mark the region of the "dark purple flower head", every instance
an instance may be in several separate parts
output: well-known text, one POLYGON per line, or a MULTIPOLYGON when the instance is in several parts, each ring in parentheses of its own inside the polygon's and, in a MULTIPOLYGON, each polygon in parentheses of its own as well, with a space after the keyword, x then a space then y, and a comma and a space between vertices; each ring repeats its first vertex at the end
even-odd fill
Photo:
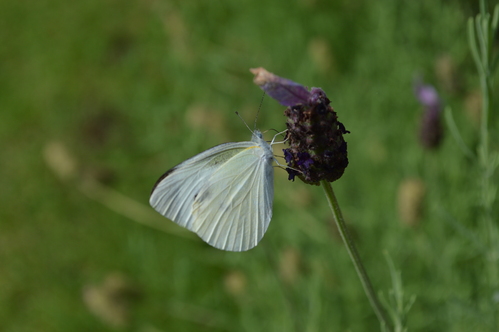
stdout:
POLYGON ((433 149, 439 146, 443 135, 443 127, 441 122, 442 104, 441 100, 436 90, 433 86, 423 84, 421 78, 416 78, 414 85, 414 93, 419 102, 423 105, 424 109, 420 130, 420 136, 421 144, 426 148, 433 149))
POLYGON ((286 168, 286 170, 288 173, 288 180, 294 181, 295 177, 300 175, 301 173, 295 170, 296 169, 286 168))
POLYGON ((283 149, 284 154, 284 158, 286 162, 286 163, 290 163, 293 159, 293 155, 292 154, 289 150, 290 149, 283 149))
POLYGON ((321 88, 320 88, 315 87, 311 88, 310 96, 307 104, 314 105, 321 102, 323 100, 327 99, 327 97, 325 93, 321 88))
POLYGON ((311 168, 310 167, 314 162, 309 153, 307 152, 299 152, 297 158, 298 156, 297 164, 298 166, 302 166, 302 168, 307 169, 311 168))
POLYGON ((325 180, 331 182, 341 177, 348 163, 346 143, 343 138, 343 134, 348 133, 343 125, 338 120, 336 113, 330 105, 330 102, 323 90, 319 88, 313 88, 309 90, 303 86, 287 79, 281 78, 260 68, 250 70, 255 74, 254 82, 258 85, 269 95, 283 105, 288 106, 284 113, 287 117, 287 126, 286 139, 289 143, 289 148, 283 150, 285 159, 289 167, 287 168, 289 179, 293 181, 296 175, 306 183, 318 185, 320 181, 325 180))

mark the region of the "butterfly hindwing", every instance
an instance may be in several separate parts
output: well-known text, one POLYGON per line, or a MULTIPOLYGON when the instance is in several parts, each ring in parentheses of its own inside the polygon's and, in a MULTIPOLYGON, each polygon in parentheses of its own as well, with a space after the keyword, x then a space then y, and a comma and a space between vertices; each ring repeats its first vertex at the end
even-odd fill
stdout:
POLYGON ((233 251, 243 251, 253 248, 260 241, 268 227, 272 214, 273 190, 273 168, 268 162, 262 161, 265 152, 260 146, 254 145, 233 156, 230 161, 224 164, 211 174, 207 185, 203 187, 193 205, 193 212, 194 220, 192 228, 204 241, 217 248, 233 251))

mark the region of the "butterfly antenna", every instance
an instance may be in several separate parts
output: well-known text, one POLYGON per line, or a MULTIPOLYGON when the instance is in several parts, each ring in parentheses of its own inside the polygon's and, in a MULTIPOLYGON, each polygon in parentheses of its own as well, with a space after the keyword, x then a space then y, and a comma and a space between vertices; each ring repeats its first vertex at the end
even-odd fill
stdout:
POLYGON ((256 129, 257 122, 260 110, 262 106, 264 98, 266 94, 265 92, 264 92, 261 99, 260 104, 258 109, 257 114, 255 118, 254 125, 254 129, 256 129))
POLYGON ((303 171, 290 167, 289 166, 280 164, 278 160, 275 158, 274 157, 274 162, 279 166, 275 166, 273 167, 278 167, 284 170, 289 169, 296 171, 302 174, 303 174, 303 171))
POLYGON ((253 133, 253 129, 252 131, 251 129, 246 122, 237 111, 235 113, 242 121, 245 125, 250 131, 251 132, 253 133))

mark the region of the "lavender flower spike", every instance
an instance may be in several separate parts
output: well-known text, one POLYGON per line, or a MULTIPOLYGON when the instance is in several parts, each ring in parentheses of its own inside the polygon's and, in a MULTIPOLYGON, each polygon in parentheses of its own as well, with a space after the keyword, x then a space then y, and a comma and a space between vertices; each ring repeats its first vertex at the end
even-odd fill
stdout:
POLYGON ((441 102, 438 94, 435 88, 431 85, 427 85, 423 84, 421 78, 416 78, 414 85, 414 92, 418 100, 423 106, 431 108, 435 108, 436 110, 440 110, 441 102))
POLYGON ((262 88, 269 95, 287 107, 283 114, 287 117, 287 124, 286 140, 289 144, 289 148, 283 150, 286 163, 290 167, 286 169, 291 180, 297 177, 306 183, 317 185, 323 180, 331 182, 340 178, 348 164, 347 151, 347 145, 343 138, 343 134, 349 133, 338 119, 336 113, 330 105, 330 101, 323 90, 319 88, 313 88, 309 91, 303 86, 290 80, 279 77, 261 68, 251 70, 255 75, 254 82, 262 88))
POLYGON ((440 145, 443 135, 443 127, 441 122, 442 104, 441 100, 436 90, 433 86, 423 84, 421 78, 416 78, 414 85, 414 92, 417 99, 424 106, 424 113, 421 121, 420 130, 420 139, 421 143, 425 148, 432 149, 436 148, 440 145))
POLYGON ((293 106, 299 104, 307 103, 311 95, 309 91, 303 86, 290 80, 277 76, 267 71, 263 67, 252 69, 249 70, 255 75, 254 79, 254 83, 261 87, 261 89, 271 97, 279 102, 284 106, 293 106))

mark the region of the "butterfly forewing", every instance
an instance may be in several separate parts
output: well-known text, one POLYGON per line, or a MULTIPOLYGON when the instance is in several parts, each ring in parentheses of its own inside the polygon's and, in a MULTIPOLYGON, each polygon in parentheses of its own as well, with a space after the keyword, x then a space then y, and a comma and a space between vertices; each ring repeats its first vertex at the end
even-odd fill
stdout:
POLYGON ((239 143, 232 143, 222 144, 205 151, 187 160, 168 171, 160 178, 153 189, 150 199, 150 204, 156 211, 180 225, 189 229, 192 222, 192 205, 197 195, 201 189, 206 183, 205 182, 211 175, 226 159, 252 145, 252 142, 241 142, 239 143))

